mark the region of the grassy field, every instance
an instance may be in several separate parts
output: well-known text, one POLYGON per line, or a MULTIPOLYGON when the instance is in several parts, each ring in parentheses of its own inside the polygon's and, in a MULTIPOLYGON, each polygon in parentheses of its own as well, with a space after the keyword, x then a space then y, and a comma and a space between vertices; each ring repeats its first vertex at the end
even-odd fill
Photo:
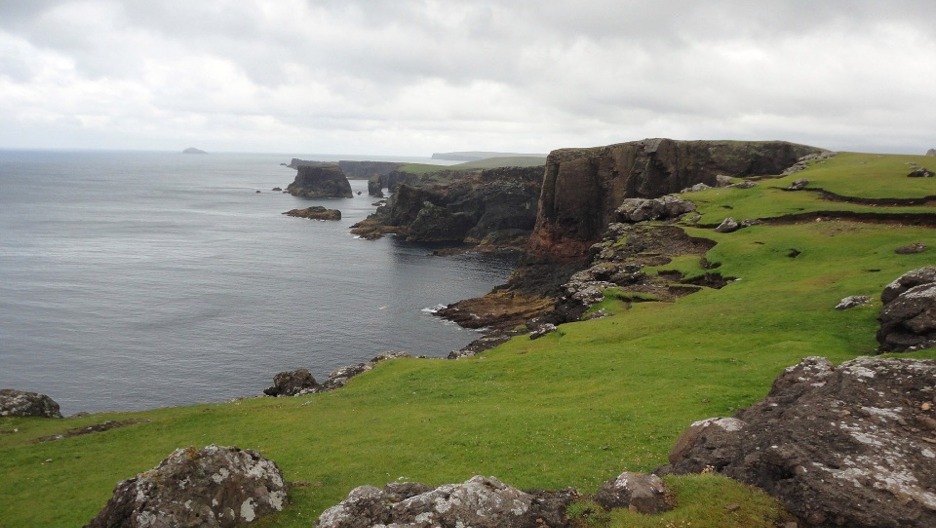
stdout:
MULTIPOLYGON (((334 504, 355 486, 407 479, 432 484, 463 481, 475 474, 492 475, 519 488, 578 488, 588 493, 623 470, 649 470, 666 462, 666 455, 679 433, 693 420, 731 413, 763 397, 777 373, 805 356, 822 355, 836 362, 874 352, 878 297, 885 284, 910 269, 933 264, 936 231, 926 227, 838 221, 753 226, 727 235, 687 225, 689 234, 717 241, 706 257, 723 276, 738 278, 722 289, 706 289, 672 303, 605 301, 610 317, 566 325, 535 342, 523 336, 474 358, 459 360, 400 359, 386 362, 336 392, 285 399, 253 398, 229 403, 77 417, 60 420, 0 418, 0 527, 79 526, 91 519, 108 499, 116 482, 152 467, 177 447, 216 444, 255 449, 278 463, 293 486, 288 509, 257 526, 308 527, 323 509, 334 504), (130 426, 43 443, 36 439, 107 420, 135 421, 130 426), (876 302, 844 312, 832 309, 842 297, 869 294, 876 302), (895 247, 922 241, 931 248, 921 254, 897 255, 895 247)), ((694 192, 706 222, 724 213, 726 204, 752 213, 735 217, 763 217, 763 210, 784 214, 777 196, 792 196, 804 207, 828 208, 816 193, 789 193, 776 189, 799 177, 841 195, 896 197, 931 196, 936 179, 906 179, 907 160, 925 164, 927 157, 844 155, 787 179, 762 181, 755 189, 694 192), (882 188, 874 190, 871 175, 882 188)), ((680 507, 666 515, 642 518, 628 512, 600 513, 583 502, 574 511, 588 526, 770 526, 783 515, 776 504, 761 493, 716 475, 669 477, 680 507)), ((689 275, 705 273, 696 260, 683 258, 657 270, 677 269, 689 275)), ((933 349, 910 355, 936 359, 933 349)), ((933 207, 917 207, 920 211, 936 214, 933 207)), ((842 207, 863 207, 836 201, 842 207)))

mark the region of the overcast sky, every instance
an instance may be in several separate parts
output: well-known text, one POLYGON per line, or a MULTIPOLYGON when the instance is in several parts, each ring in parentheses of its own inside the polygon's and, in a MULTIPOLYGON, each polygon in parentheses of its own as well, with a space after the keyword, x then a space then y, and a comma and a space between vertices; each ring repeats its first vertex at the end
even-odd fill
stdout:
POLYGON ((193 146, 213 151, 422 155, 451 150, 543 152, 562 147, 602 145, 651 137, 686 139, 784 139, 833 149, 921 154, 936 145, 936 1, 806 1, 446 0, 0 0, 0 148, 73 148, 175 150, 193 146))

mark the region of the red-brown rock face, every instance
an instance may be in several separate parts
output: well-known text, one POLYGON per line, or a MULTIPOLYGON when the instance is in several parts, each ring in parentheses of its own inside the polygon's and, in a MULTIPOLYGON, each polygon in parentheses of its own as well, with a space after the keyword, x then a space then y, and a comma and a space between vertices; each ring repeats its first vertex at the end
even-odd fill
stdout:
POLYGON ((679 141, 667 139, 649 139, 588 149, 562 149, 554 151, 548 155, 536 226, 529 245, 530 257, 554 260, 578 260, 584 258, 588 248, 599 239, 623 199, 630 197, 652 198, 676 192, 698 183, 714 185, 718 174, 734 176, 777 174, 806 154, 817 153, 822 149, 778 141, 763 142, 715 141, 679 141))

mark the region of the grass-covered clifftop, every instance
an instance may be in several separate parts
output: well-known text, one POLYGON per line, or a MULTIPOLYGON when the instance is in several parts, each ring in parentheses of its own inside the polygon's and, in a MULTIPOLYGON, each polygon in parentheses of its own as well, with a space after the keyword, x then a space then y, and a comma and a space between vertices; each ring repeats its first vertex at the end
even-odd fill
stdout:
MULTIPOLYGON (((822 355, 838 362, 874 351, 878 296, 885 285, 905 271, 935 263, 936 178, 908 179, 908 162, 925 166, 932 158, 841 153, 792 176, 762 180, 752 189, 716 189, 685 195, 700 206, 701 220, 683 226, 688 234, 717 242, 705 257, 722 276, 739 278, 721 289, 705 289, 671 303, 629 303, 609 297, 603 306, 612 316, 567 325, 536 341, 521 336, 475 358, 457 360, 398 359, 384 363, 335 392, 292 398, 252 398, 229 403, 77 417, 61 420, 0 418, 0 527, 79 526, 91 519, 107 500, 116 482, 151 468, 178 446, 216 444, 255 449, 277 462, 293 485, 287 510, 257 526, 310 526, 317 515, 356 486, 404 479, 433 484, 463 481, 475 474, 494 475, 517 488, 578 488, 588 493, 623 470, 648 470, 663 464, 678 434, 695 419, 729 414, 763 397, 777 373, 805 356, 822 355), (800 214, 794 219, 768 221, 726 235, 710 228, 725 217, 768 219, 800 214), (41 439, 109 421, 129 422, 111 430, 47 441, 41 439), (870 295, 873 304, 839 312, 833 306, 848 295, 870 295), (799 177, 840 198, 828 201, 820 191, 783 191, 799 177), (920 198, 919 204, 899 206, 842 199, 920 198), (897 254, 893 249, 920 241, 930 248, 923 253, 897 254), (858 211, 866 214, 803 216, 801 212, 858 211)), ((669 477, 680 507, 662 516, 643 518, 621 511, 605 519, 613 526, 769 526, 779 514, 776 504, 756 491, 715 475, 669 477)), ((708 272, 695 257, 677 259, 655 271, 679 270, 687 277, 708 272)), ((936 359, 936 349, 907 355, 936 359)))

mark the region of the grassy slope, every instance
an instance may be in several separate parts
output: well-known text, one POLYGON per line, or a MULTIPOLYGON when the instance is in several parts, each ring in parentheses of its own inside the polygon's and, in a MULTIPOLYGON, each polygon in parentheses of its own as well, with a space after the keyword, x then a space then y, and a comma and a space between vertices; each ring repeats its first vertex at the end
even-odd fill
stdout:
MULTIPOLYGON (((692 420, 730 413, 763 397, 777 372, 807 355, 822 355, 838 361, 873 352, 877 304, 842 312, 832 309, 840 298, 858 293, 876 297, 887 282, 909 269, 933 263, 932 252, 897 256, 892 249, 915 241, 936 247, 933 229, 838 222, 815 222, 794 225, 756 226, 727 235, 690 227, 689 233, 718 241, 707 257, 723 275, 742 278, 721 290, 705 290, 672 304, 607 302, 615 316, 563 326, 560 331, 535 341, 520 337, 479 357, 465 360, 397 360, 383 364, 334 393, 287 399, 256 398, 230 403, 55 420, 3 419, 0 438, 0 526, 76 526, 88 521, 109 497, 115 482, 154 466, 176 447, 214 443, 256 449, 279 463, 288 480, 307 483, 292 490, 290 508, 259 526, 309 526, 316 515, 356 486, 406 478, 433 484, 462 481, 474 474, 494 475, 521 488, 577 487, 587 492, 623 470, 648 470, 663 463, 678 433, 692 420), (138 419, 139 423, 114 430, 45 443, 33 443, 37 437, 108 420, 138 419), (802 252, 794 259, 786 255, 792 247, 802 252)), ((667 516, 636 520, 623 511, 610 516, 612 525, 673 526, 758 526, 740 515, 770 518, 776 506, 759 493, 716 476, 672 478, 681 506, 667 516), (744 505, 738 512, 723 509, 730 502, 744 505)), ((839 194, 848 194, 850 174, 864 178, 853 166, 836 159, 797 177, 833 182, 839 194)), ((898 161, 881 170, 889 191, 914 196, 934 193, 919 189, 904 190, 905 157, 871 158, 898 161)), ((738 202, 742 192, 761 193, 777 182, 765 181, 758 188, 708 196, 702 208, 706 216, 738 202)), ((690 273, 703 273, 693 259, 681 259, 661 269, 677 268, 690 273)), ((935 358, 936 351, 929 349, 913 356, 935 358)), ((762 209, 775 205, 768 191, 762 209)))

